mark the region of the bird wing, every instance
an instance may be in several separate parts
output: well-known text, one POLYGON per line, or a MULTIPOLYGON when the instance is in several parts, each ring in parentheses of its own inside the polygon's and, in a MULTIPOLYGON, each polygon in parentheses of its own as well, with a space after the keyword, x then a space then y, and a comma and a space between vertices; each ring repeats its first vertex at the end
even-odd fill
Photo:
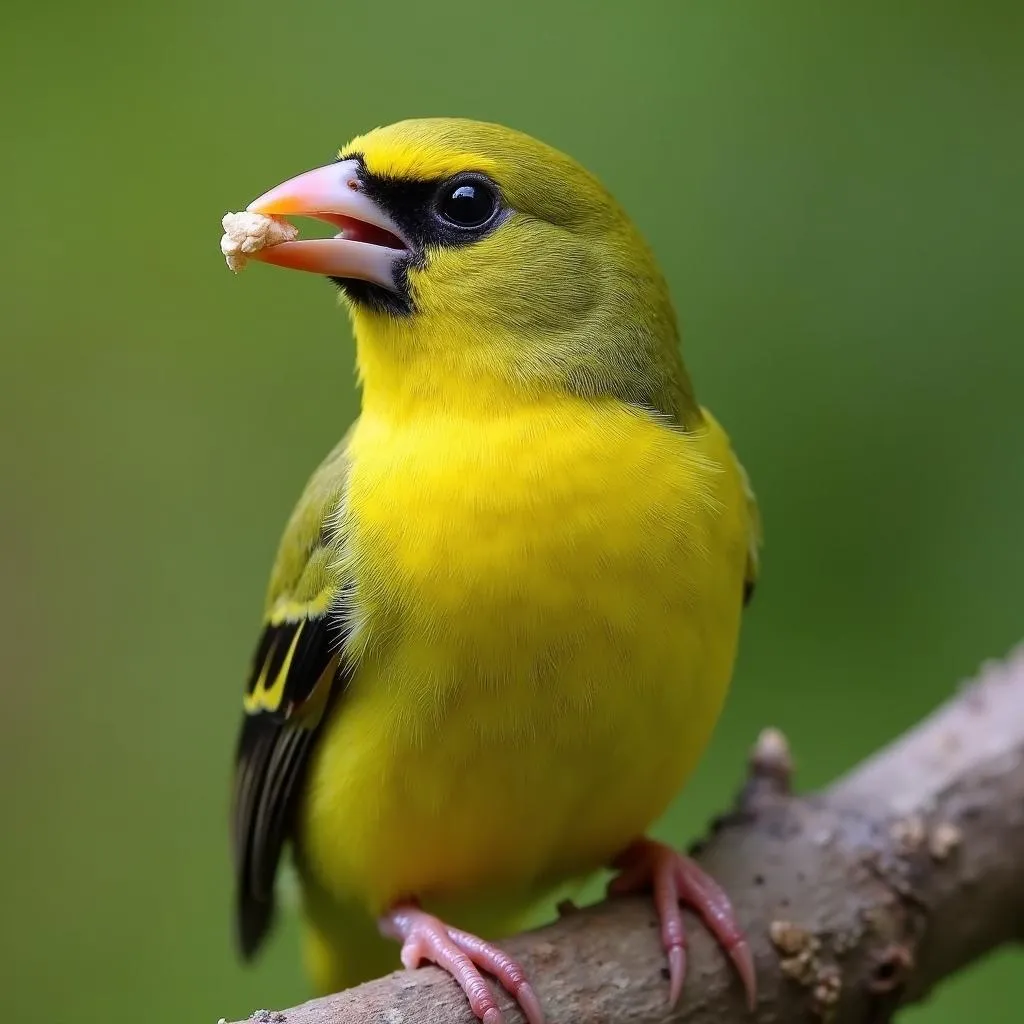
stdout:
POLYGON ((314 473, 291 517, 280 544, 269 587, 263 628, 254 656, 243 701, 244 715, 237 745, 231 809, 231 829, 236 885, 236 929, 241 952, 247 959, 255 953, 270 928, 274 907, 274 880, 283 847, 290 835, 305 773, 326 708, 346 689, 352 666, 343 663, 345 579, 339 564, 342 529, 339 512, 347 477, 347 435, 314 473))

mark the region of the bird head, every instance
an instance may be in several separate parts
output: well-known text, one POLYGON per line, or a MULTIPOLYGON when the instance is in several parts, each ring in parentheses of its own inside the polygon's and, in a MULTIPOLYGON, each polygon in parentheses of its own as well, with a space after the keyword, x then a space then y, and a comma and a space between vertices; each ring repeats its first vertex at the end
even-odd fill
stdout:
POLYGON ((406 120, 357 137, 340 151, 336 161, 283 182, 249 205, 248 211, 267 215, 315 217, 341 229, 333 238, 301 239, 265 248, 255 257, 265 262, 328 276, 341 290, 351 310, 364 383, 372 377, 410 377, 430 362, 434 377, 495 384, 525 392, 555 388, 583 395, 607 395, 652 408, 680 422, 696 412, 678 350, 678 333, 667 287, 650 250, 628 217, 598 180, 566 155, 522 133, 497 125, 457 118, 406 120))

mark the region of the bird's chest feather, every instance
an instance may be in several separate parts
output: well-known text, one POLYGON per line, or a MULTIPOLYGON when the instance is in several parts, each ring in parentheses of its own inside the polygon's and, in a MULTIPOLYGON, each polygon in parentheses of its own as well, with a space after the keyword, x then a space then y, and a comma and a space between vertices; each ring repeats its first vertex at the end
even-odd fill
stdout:
POLYGON ((613 407, 602 413, 569 403, 517 412, 475 423, 437 418, 398 428, 368 424, 356 438, 348 499, 351 565, 358 622, 367 627, 360 641, 385 647, 399 636, 437 646, 447 669, 514 671, 524 684, 577 645, 593 646, 604 633, 616 651, 638 630, 642 609, 682 612, 693 596, 693 584, 711 565, 710 543, 719 518, 718 469, 693 442, 640 413, 613 407))
POLYGON ((346 568, 353 578, 350 652, 360 666, 326 734, 314 773, 314 791, 349 840, 319 843, 320 858, 348 876, 371 872, 380 880, 371 899, 384 902, 398 894, 563 875, 598 863, 659 814, 702 749, 717 714, 732 665, 739 611, 744 548, 734 476, 705 447, 634 410, 569 402, 470 424, 438 418, 401 428, 364 421, 354 441, 346 512, 349 540, 346 568), (532 822, 529 835, 513 845, 505 842, 509 819, 532 822))

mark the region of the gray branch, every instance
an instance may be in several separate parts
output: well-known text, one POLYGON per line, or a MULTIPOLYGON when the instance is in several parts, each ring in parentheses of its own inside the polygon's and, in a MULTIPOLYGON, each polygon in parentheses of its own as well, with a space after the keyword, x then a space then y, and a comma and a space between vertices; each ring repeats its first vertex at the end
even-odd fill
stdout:
MULTIPOLYGON (((755 952, 760 990, 756 1014, 747 1012, 736 976, 701 925, 690 916, 690 967, 681 1004, 670 1014, 665 963, 650 902, 639 898, 618 899, 566 914, 548 927, 511 938, 502 946, 526 966, 552 1024, 670 1024, 825 1021, 831 1024, 883 1024, 902 1006, 922 999, 941 981, 1001 944, 1024 939, 1024 646, 1004 662, 985 665, 978 678, 922 723, 820 793, 800 797, 790 794, 791 761, 784 736, 766 729, 751 754, 747 779, 732 811, 712 823, 709 838, 697 845, 696 857, 729 891, 755 952)), ((476 1024, 462 994, 442 971, 429 967, 403 972, 283 1011, 258 1011, 249 1021, 293 1024, 476 1024)), ((506 998, 503 1005, 509 1024, 522 1022, 506 998)))

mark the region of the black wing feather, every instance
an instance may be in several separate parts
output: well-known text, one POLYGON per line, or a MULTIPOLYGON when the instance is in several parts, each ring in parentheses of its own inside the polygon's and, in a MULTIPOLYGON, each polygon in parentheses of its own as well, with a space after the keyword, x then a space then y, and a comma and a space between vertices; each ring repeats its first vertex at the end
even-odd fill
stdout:
POLYGON ((252 698, 261 679, 268 688, 282 671, 290 648, 295 644, 280 698, 273 706, 258 706, 248 711, 243 720, 237 748, 232 815, 232 838, 236 884, 236 936, 242 956, 248 960, 257 952, 271 926, 274 912, 274 881, 283 848, 292 835, 295 817, 311 753, 328 706, 344 690, 347 680, 339 652, 342 639, 329 613, 316 618, 266 626, 257 647, 247 693, 252 698))

